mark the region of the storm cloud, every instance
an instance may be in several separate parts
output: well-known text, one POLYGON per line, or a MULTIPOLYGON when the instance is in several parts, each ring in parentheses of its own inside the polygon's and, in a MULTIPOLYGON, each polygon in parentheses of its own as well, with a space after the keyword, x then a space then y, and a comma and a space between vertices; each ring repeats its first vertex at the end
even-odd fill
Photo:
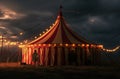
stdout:
POLYGON ((69 26, 71 28, 80 35, 91 41, 99 44, 103 44, 106 47, 112 47, 116 46, 120 44, 120 26, 119 28, 120 22, 120 0, 0 0, 0 6, 1 4, 0 11, 0 18, 4 18, 4 14, 3 7, 5 7, 11 11, 17 13, 15 14, 17 15, 13 16, 10 17, 15 19, 10 19, 8 18, 4 19, 0 19, 0 30, 3 34, 3 31, 7 31, 8 36, 12 35, 13 34, 19 34, 19 32, 24 32, 23 36, 19 37, 20 41, 26 40, 26 39, 30 40, 34 39, 34 36, 38 35, 47 28, 54 23, 55 20, 59 9, 59 6, 62 5, 63 7, 63 15, 69 26), (13 18, 15 17, 19 17, 20 18, 13 18))

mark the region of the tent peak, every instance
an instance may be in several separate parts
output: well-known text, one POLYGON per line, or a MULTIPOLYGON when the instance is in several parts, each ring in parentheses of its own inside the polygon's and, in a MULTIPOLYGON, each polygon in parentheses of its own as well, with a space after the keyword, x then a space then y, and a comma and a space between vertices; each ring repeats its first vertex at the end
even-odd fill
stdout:
POLYGON ((59 16, 62 16, 62 7, 63 9, 62 5, 60 5, 59 12, 59 16))

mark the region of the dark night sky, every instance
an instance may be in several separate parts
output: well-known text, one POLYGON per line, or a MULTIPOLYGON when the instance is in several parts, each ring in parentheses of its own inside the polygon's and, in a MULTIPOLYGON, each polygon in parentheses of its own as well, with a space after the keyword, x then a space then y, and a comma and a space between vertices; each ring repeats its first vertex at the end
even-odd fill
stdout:
POLYGON ((29 38, 29 40, 33 40, 31 39, 36 35, 37 35, 53 24, 56 18, 59 8, 60 4, 64 5, 63 6, 63 14, 65 19, 71 28, 80 35, 91 41, 99 44, 103 44, 106 47, 114 47, 120 44, 120 25, 120 0, 0 0, 0 33, 8 32, 7 33, 5 36, 9 37, 7 38, 12 38, 13 35, 22 32, 24 33, 23 36, 15 37, 17 38, 14 37, 15 40, 19 39, 21 40, 25 40, 29 38))

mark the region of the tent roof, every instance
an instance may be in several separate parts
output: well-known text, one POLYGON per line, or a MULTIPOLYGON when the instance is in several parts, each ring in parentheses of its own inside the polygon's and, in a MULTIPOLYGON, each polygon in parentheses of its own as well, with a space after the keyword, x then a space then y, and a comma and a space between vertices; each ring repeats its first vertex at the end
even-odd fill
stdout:
POLYGON ((63 16, 62 13, 61 6, 57 17, 57 18, 55 22, 50 28, 51 29, 47 29, 46 32, 36 39, 30 42, 29 44, 60 44, 58 43, 66 44, 70 44, 74 43, 77 44, 82 44, 82 43, 86 44, 90 42, 86 41, 86 39, 82 38, 84 37, 79 36, 74 32, 70 29, 65 21, 63 16))

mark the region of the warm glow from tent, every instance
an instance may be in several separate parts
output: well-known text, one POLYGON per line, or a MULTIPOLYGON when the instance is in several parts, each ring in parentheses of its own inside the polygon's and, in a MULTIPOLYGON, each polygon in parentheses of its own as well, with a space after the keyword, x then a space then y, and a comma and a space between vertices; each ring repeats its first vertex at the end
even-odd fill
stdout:
POLYGON ((81 46, 79 43, 78 46, 81 46))
POLYGON ((65 44, 65 46, 68 46, 68 44, 65 44))
POLYGON ((43 44, 43 46, 46 46, 46 44, 43 44))
POLYGON ((33 47, 33 45, 29 45, 32 47, 33 47))
POLYGON ((53 45, 56 46, 56 44, 53 45))
POLYGON ((19 44, 24 44, 22 42, 19 44))
POLYGON ((37 46, 35 43, 34 46, 37 46))
POLYGON ((17 47, 22 48, 26 45, 20 45, 17 47))
POLYGON ((99 48, 103 48, 103 45, 98 45, 99 48))
POLYGON ((95 46, 93 45, 92 43, 91 47, 95 46))
POLYGON ((60 46, 64 45, 62 44, 61 42, 60 46))
POLYGON ((48 44, 48 46, 51 46, 51 44, 48 44))
POLYGON ((86 47, 89 47, 89 44, 87 44, 86 47))
POLYGON ((41 44, 38 45, 41 46, 41 44))
POLYGON ((10 45, 16 45, 18 43, 14 42, 10 42, 10 45))
POLYGON ((76 44, 72 44, 73 48, 75 45, 76 44))
POLYGON ((86 46, 84 45, 86 44, 82 44, 82 47, 86 46))

